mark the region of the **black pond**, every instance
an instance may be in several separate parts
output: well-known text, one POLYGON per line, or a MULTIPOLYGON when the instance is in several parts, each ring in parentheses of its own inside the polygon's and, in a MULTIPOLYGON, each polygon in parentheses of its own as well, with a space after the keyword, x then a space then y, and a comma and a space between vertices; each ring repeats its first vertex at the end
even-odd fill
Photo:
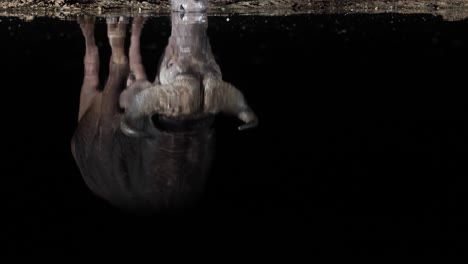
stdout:
MULTIPOLYGON (((70 141, 77 123, 80 89, 83 78, 84 39, 77 22, 40 18, 27 22, 14 18, 0 17, 2 92, 2 191, 5 196, 2 217, 8 219, 5 232, 10 250, 21 252, 77 254, 81 252, 137 248, 151 254, 163 248, 191 247, 224 248, 231 252, 256 251, 265 246, 269 255, 277 248, 292 247, 298 252, 331 249, 325 241, 338 242, 337 253, 460 253, 462 249, 447 240, 442 247, 432 239, 455 238, 463 229, 468 207, 465 180, 468 171, 466 105, 468 46, 468 21, 447 22, 436 16, 387 14, 377 15, 354 14, 350 15, 303 15, 279 17, 247 16, 209 17, 208 33, 214 54, 226 81, 233 83, 242 91, 259 118, 259 127, 248 131, 237 131, 239 121, 228 117, 216 118, 216 154, 203 201, 196 211, 147 216, 122 213, 92 194, 83 181, 70 151, 70 141)), ((150 17, 144 26, 141 42, 143 62, 149 75, 154 76, 159 59, 168 41, 171 23, 169 17, 150 17)), ((106 35, 106 20, 97 19, 96 40, 100 49, 102 78, 106 76, 110 51, 106 35)))

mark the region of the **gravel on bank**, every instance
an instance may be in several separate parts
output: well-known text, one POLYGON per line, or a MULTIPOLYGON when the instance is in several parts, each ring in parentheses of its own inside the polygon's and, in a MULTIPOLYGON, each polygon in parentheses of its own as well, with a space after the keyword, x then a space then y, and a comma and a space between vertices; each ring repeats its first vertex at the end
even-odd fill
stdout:
MULTIPOLYGON (((468 18, 468 0, 209 0, 208 12, 220 13, 269 14, 278 15, 300 13, 388 13, 425 13, 442 16, 445 20, 460 20, 468 18)), ((0 0, 0 15, 17 14, 29 14, 33 13, 40 16, 55 16, 85 13, 99 15, 117 13, 130 15, 144 13, 156 14, 169 12, 169 0, 0 0)))

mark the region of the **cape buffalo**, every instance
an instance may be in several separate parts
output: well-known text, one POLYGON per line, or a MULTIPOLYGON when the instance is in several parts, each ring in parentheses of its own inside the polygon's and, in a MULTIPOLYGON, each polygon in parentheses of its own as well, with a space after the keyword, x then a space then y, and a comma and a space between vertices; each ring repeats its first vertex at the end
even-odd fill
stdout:
POLYGON ((99 54, 94 35, 94 18, 87 17, 78 19, 87 46, 84 61, 84 78, 81 91, 78 124, 71 143, 73 155, 87 185, 94 193, 117 207, 130 210, 163 210, 184 208, 195 203, 202 193, 212 161, 214 138, 213 119, 216 113, 222 112, 235 115, 245 123, 240 129, 257 126, 257 117, 247 104, 241 92, 232 85, 222 80, 221 72, 213 56, 207 35, 207 18, 205 13, 173 13, 172 18, 172 31, 154 82, 150 82, 146 75, 140 52, 140 38, 144 24, 144 18, 134 17, 131 27, 131 38, 128 58, 125 53, 125 41, 128 18, 108 19, 107 33, 111 50, 108 79, 102 89, 99 80, 99 54))

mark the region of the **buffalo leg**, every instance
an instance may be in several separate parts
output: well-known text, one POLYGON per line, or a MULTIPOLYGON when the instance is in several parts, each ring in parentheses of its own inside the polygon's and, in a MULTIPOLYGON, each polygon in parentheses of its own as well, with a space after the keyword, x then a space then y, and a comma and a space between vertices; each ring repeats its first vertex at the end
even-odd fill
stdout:
POLYGON ((102 96, 101 114, 113 119, 113 116, 119 112, 119 98, 120 94, 125 87, 127 78, 129 73, 128 60, 125 51, 125 44, 126 32, 128 24, 128 18, 122 17, 118 18, 109 18, 107 21, 107 34, 111 48, 111 56, 109 66, 109 74, 102 96))
POLYGON ((144 24, 144 17, 135 17, 133 20, 131 33, 131 37, 129 53, 130 71, 134 76, 135 80, 140 81, 147 80, 145 69, 143 65, 142 60, 140 49, 140 40, 142 31, 144 24))
POLYGON ((93 100, 98 92, 99 86, 99 67, 100 65, 98 48, 95 41, 94 31, 95 25, 95 17, 84 16, 86 17, 80 17, 78 20, 82 33, 85 39, 85 45, 86 49, 84 59, 84 77, 82 87, 81 86, 79 113, 78 120, 82 119, 81 118, 90 106, 93 100))
POLYGON ((129 55, 130 73, 127 80, 127 87, 120 97, 120 106, 124 109, 128 107, 135 95, 145 89, 149 88, 151 85, 148 81, 144 66, 142 62, 140 47, 140 40, 143 27, 145 22, 143 17, 134 17, 132 24, 130 46, 129 51, 129 55))

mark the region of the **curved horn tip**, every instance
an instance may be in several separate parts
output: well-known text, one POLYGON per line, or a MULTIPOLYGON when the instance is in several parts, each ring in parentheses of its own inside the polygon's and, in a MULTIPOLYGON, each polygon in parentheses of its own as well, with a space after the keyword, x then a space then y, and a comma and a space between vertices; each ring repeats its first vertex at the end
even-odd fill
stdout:
POLYGON ((138 137, 142 136, 142 133, 134 129, 127 125, 125 121, 122 120, 120 126, 121 131, 127 136, 132 137, 138 137))
POLYGON ((238 127, 238 130, 241 131, 245 130, 252 129, 258 126, 258 120, 257 120, 250 122, 242 125, 238 127))
POLYGON ((246 111, 242 111, 239 115, 238 113, 238 118, 244 122, 245 123, 237 128, 240 130, 240 131, 257 127, 258 125, 258 119, 254 112, 252 110, 248 109, 246 111))

